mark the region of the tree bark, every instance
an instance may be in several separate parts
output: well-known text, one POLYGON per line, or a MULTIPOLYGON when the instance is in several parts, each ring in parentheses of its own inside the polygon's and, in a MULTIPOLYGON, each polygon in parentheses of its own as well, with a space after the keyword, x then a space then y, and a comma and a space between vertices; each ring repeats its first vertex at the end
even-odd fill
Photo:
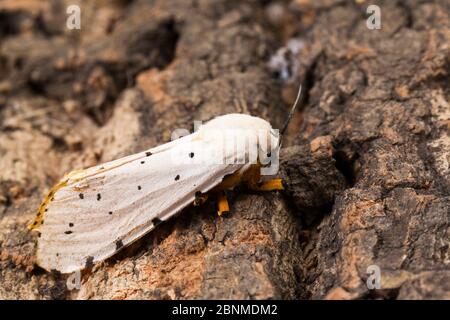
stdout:
POLYGON ((450 299, 450 137, 450 59, 450 4, 447 0, 423 1, 372 1, 381 8, 381 30, 367 29, 367 3, 360 1, 324 0, 302 0, 270 2, 156 0, 82 2, 81 30, 68 30, 65 25, 67 0, 48 2, 1 2, 0 12, 0 299, 270 299, 450 299), (279 129, 287 115, 299 83, 303 84, 303 100, 284 139, 279 176, 283 178, 285 191, 264 193, 238 188, 229 193, 231 211, 226 217, 216 217, 214 200, 200 207, 190 207, 115 256, 82 273, 80 290, 67 290, 66 276, 46 272, 34 264, 37 237, 26 229, 45 192, 67 171, 104 162, 169 141, 175 128, 191 129, 195 120, 206 121, 218 115, 236 112, 260 116, 279 129), (369 289, 371 265, 379 268, 381 283, 379 289, 369 289))

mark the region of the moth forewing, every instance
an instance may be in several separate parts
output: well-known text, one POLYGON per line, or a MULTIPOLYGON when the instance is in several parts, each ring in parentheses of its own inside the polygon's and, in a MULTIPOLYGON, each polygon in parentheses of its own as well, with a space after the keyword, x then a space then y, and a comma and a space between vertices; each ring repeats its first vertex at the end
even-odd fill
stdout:
POLYGON ((270 124, 264 120, 246 115, 233 114, 217 118, 204 125, 195 133, 146 151, 69 174, 53 188, 40 206, 37 219, 41 222, 34 227, 40 231, 37 253, 37 263, 47 270, 55 269, 63 273, 68 273, 91 266, 95 262, 104 260, 153 229, 159 223, 166 220, 193 202, 198 192, 205 193, 220 184, 225 176, 250 168, 249 164, 241 159, 250 159, 250 150, 262 141, 246 134, 248 148, 244 148, 234 140, 233 148, 226 148, 224 144, 236 138, 237 130, 230 135, 219 135, 207 131, 212 130, 238 129, 265 130, 267 135, 271 129, 270 124), (217 153, 221 153, 211 161, 201 160, 217 153))
MULTIPOLYGON (((164 221, 194 201, 196 192, 206 192, 222 181, 223 177, 238 170, 242 165, 238 164, 221 164, 185 163, 175 164, 171 163, 169 148, 159 148, 160 152, 150 151, 138 154, 98 166, 72 176, 53 196, 53 200, 48 204, 44 219, 45 223, 38 228, 41 233, 38 243, 37 260, 39 265, 48 270, 55 269, 63 273, 69 273, 89 266, 108 257, 153 229, 157 222, 164 221)), ((198 140, 194 142, 207 150, 211 144, 198 140)), ((181 148, 183 144, 172 144, 172 148, 181 148)), ((191 158, 190 153, 184 153, 185 158, 191 158)))

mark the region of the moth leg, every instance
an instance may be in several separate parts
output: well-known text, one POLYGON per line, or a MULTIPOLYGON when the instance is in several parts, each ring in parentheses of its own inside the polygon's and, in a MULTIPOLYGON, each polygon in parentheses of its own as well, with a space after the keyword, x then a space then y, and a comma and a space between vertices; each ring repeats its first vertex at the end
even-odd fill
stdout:
POLYGON ((208 194, 205 193, 205 194, 196 195, 194 202, 193 200, 193 205, 195 206, 199 206, 203 204, 207 201, 208 197, 208 194))
POLYGON ((269 191, 280 190, 284 190, 283 184, 282 183, 282 179, 276 178, 278 179, 274 179, 267 181, 263 182, 259 182, 251 181, 248 183, 248 187, 253 190, 256 191, 269 191))
POLYGON ((261 179, 260 166, 256 165, 257 166, 253 166, 247 171, 245 179, 247 185, 251 190, 258 191, 266 191, 283 190, 284 188, 282 184, 282 180, 278 178, 267 181, 262 182, 261 179))
POLYGON ((220 216, 225 212, 229 212, 229 206, 228 201, 224 192, 219 192, 218 195, 218 215, 220 216))

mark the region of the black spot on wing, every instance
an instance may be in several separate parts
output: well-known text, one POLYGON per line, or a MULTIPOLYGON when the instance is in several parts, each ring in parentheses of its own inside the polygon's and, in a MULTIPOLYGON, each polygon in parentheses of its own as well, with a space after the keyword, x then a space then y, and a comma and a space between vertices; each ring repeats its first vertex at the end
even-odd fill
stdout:
POLYGON ((142 164, 143 164, 146 162, 144 161, 139 162, 142 164))
POLYGON ((80 199, 84 199, 84 194, 80 193, 79 196, 80 199))
POLYGON ((180 175, 178 175, 175 177, 175 181, 178 181, 180 179, 180 175))
POLYGON ((109 215, 113 215, 111 214, 114 212, 110 211, 108 213, 109 215))
POLYGON ((145 153, 147 157, 152 155, 152 153, 151 152, 147 152, 145 153))
POLYGON ((121 239, 120 239, 115 242, 116 246, 116 250, 120 250, 123 246, 123 243, 121 239))
POLYGON ((75 225, 72 223, 73 222, 69 223, 69 227, 73 227, 75 225))
POLYGON ((189 155, 190 158, 193 158, 194 157, 194 153, 192 152, 190 152, 189 155))
POLYGON ((97 195, 97 201, 100 201, 101 199, 101 195, 99 192, 97 195))
POLYGON ((64 232, 66 234, 72 234, 73 232, 69 230, 64 232))
POLYGON ((142 189, 141 186, 136 187, 139 189, 137 190, 141 190, 142 189))

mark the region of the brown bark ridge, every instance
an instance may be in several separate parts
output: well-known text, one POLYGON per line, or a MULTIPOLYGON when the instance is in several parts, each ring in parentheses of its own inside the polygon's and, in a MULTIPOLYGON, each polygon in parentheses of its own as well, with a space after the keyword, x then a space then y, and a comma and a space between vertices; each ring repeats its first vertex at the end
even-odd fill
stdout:
POLYGON ((0 13, 0 298, 7 299, 234 299, 357 299, 366 298, 407 299, 450 298, 450 167, 450 87, 450 5, 448 1, 372 1, 382 9, 381 30, 369 30, 366 25, 368 3, 361 1, 323 0, 273 1, 269 2, 153 0, 82 2, 81 30, 67 30, 65 8, 74 1, 2 1, 0 13), (239 188, 229 193, 232 212, 220 218, 215 215, 214 201, 187 209, 117 255, 82 273, 80 290, 67 290, 65 276, 45 272, 34 264, 37 237, 25 229, 46 190, 66 172, 110 160, 168 141, 174 128, 191 128, 194 120, 208 120, 217 115, 236 112, 258 115, 279 128, 286 116, 298 83, 303 83, 304 99, 287 133, 281 156, 280 174, 286 186, 284 192, 258 193, 239 188), (376 266, 380 269, 381 288, 369 289, 367 267, 376 266))

